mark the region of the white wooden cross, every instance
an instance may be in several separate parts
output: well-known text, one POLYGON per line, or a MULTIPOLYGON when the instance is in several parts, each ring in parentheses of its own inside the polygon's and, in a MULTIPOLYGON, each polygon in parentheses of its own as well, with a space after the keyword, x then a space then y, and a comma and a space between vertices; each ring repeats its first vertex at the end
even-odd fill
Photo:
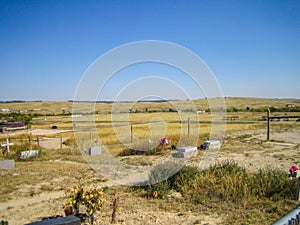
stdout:
POLYGON ((13 143, 9 143, 9 139, 7 137, 6 142, 6 144, 1 144, 2 147, 6 147, 7 149, 7 153, 11 152, 10 151, 9 146, 14 145, 13 143))

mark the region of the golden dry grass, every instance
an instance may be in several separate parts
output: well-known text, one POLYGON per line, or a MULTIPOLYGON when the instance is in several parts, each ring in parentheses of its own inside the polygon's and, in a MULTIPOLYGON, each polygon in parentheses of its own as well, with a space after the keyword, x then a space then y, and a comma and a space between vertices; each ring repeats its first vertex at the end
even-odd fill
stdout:
MULTIPOLYGON (((82 156, 73 144, 63 149, 49 150, 39 158, 30 163, 24 162, 16 162, 16 168, 9 170, 0 170, 0 202, 26 197, 32 197, 41 193, 59 191, 76 184, 81 180, 87 184, 102 184, 102 178, 89 168, 82 156)), ((186 139, 187 131, 187 120, 189 116, 192 122, 198 120, 200 123, 191 123, 191 129, 199 126, 198 145, 210 135, 212 116, 208 113, 195 115, 185 113, 182 120, 178 113, 168 112, 136 113, 130 113, 126 120, 111 118, 118 115, 107 114, 111 109, 111 104, 105 103, 98 103, 95 110, 100 112, 95 115, 95 124, 101 141, 115 157, 125 148, 112 127, 112 119, 116 125, 127 125, 119 128, 124 138, 130 142, 130 125, 133 125, 133 134, 134 140, 147 141, 151 136, 159 141, 161 132, 165 130, 165 136, 170 137, 173 142, 177 141, 182 134, 186 139), (155 124, 154 121, 165 121, 160 124, 155 124)), ((228 113, 227 116, 239 116, 234 120, 227 121, 226 128, 226 141, 220 154, 232 156, 237 155, 241 160, 254 162, 256 156, 272 158, 275 162, 283 162, 287 165, 294 162, 299 156, 299 147, 289 147, 290 156, 285 155, 285 150, 269 144, 255 138, 250 142, 246 137, 266 131, 266 122, 260 120, 266 113, 240 112, 238 113, 228 113), (274 149, 279 152, 274 154, 274 149)), ((161 218, 160 211, 181 213, 182 209, 188 215, 188 204, 181 201, 178 205, 178 199, 172 200, 151 200, 142 198, 138 194, 118 189, 119 193, 128 195, 128 205, 132 206, 133 201, 137 207, 151 210, 149 205, 159 208, 156 214, 161 218)), ((225 99, 227 107, 235 107, 243 109, 247 107, 263 107, 268 106, 283 107, 288 103, 299 104, 299 100, 286 100, 231 98, 225 99)), ((21 103, 0 104, 0 108, 6 108, 17 110, 40 108, 38 112, 49 113, 62 113, 61 108, 72 108, 72 103, 67 102, 49 103, 21 103)), ((32 129, 40 128, 48 129, 53 125, 57 125, 59 130, 72 130, 74 122, 70 116, 42 116, 33 119, 32 129)), ((166 103, 136 103, 133 108, 143 111, 147 108, 154 111, 167 110, 173 106, 166 103)), ((300 123, 293 121, 286 122, 271 122, 271 131, 287 131, 293 129, 299 129, 300 123)), ((126 163, 140 165, 148 165, 150 161, 156 161, 155 157, 147 157, 134 156, 121 158, 126 163)), ((269 217, 264 218, 265 215, 254 208, 250 210, 243 209, 236 209, 237 215, 261 218, 268 222, 269 217)), ((70 131, 61 134, 45 135, 43 136, 71 139, 70 143, 74 143, 74 133, 70 131)), ((81 121, 76 122, 77 126, 87 126, 93 124, 93 116, 84 115, 81 121)), ((10 136, 13 142, 17 144, 28 140, 28 134, 10 136)), ((208 108, 207 100, 198 100, 194 102, 198 110, 208 108)), ((87 142, 93 142, 94 136, 90 137, 91 130, 87 130, 83 133, 87 142)), ((230 215, 231 224, 237 224, 240 219, 230 215)), ((199 207, 197 213, 206 210, 205 206, 194 206, 193 210, 199 207)), ((1 143, 5 141, 6 136, 0 136, 1 143)), ((221 206, 217 212, 223 216, 221 206)), ((127 108, 126 103, 120 103, 123 108, 127 108)), ((261 223, 252 219, 253 225, 261 223)), ((279 206, 286 207, 283 201, 279 206)), ((209 210, 208 215, 216 214, 209 210)), ((130 211, 128 218, 135 213, 130 211)), ((260 204, 271 204, 269 201, 260 204)), ((219 201, 215 205, 223 205, 219 201)), ((31 135, 33 140, 38 137, 31 135)), ((283 213, 289 210, 285 209, 283 213)))
MULTIPOLYGON (((72 112, 73 102, 19 102, 17 103, 0 103, 0 108, 8 109, 12 110, 33 112, 44 114, 55 114, 62 113, 64 108, 64 112, 72 112)), ((186 106, 195 105, 197 110, 206 110, 209 108, 208 101, 210 99, 197 99, 199 100, 187 101, 181 101, 159 102, 140 102, 118 103, 114 103, 114 107, 119 108, 122 112, 122 109, 128 109, 130 105, 133 110, 145 111, 146 108, 149 111, 154 111, 169 110, 170 108, 174 108, 174 106, 179 105, 186 106)), ((240 109, 246 109, 246 107, 255 108, 273 107, 280 108, 284 108, 287 104, 291 104, 300 105, 300 99, 281 99, 259 98, 248 98, 228 97, 223 99, 228 109, 234 107, 240 109)), ((93 103, 77 103, 82 106, 83 112, 87 105, 88 105, 90 109, 90 105, 94 105, 94 111, 98 111, 101 113, 111 113, 113 104, 111 103, 106 103, 100 102, 95 104, 93 103)))

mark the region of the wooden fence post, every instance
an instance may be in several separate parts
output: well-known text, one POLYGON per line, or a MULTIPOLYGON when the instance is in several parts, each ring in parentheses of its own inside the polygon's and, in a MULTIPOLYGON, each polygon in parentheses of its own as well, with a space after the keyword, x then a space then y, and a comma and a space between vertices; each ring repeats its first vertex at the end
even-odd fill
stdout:
POLYGON ((190 136, 190 116, 188 119, 188 136, 190 136))
POLYGON ((133 125, 131 125, 131 145, 133 142, 133 125))
POLYGON ((28 136, 29 147, 30 145, 31 147, 31 132, 28 136))
POLYGON ((267 115, 267 141, 270 141, 270 108, 268 108, 267 115))
POLYGON ((62 143, 63 145, 62 140, 62 134, 60 137, 60 148, 62 151, 62 143))
POLYGON ((92 145, 92 133, 90 131, 90 148, 92 145))
POLYGON ((298 183, 297 181, 297 187, 296 200, 299 201, 300 201, 300 175, 299 177, 297 173, 297 179, 298 183))

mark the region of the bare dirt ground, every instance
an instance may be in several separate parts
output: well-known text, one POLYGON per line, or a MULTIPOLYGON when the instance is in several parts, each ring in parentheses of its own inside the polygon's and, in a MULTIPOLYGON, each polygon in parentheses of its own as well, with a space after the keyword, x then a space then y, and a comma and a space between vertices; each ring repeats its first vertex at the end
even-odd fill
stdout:
MULTIPOLYGON (((275 132, 271 133, 273 142, 266 142, 265 130, 244 131, 227 134, 221 150, 216 157, 216 161, 232 160, 243 166, 252 170, 256 170, 267 167, 278 168, 287 171, 294 164, 299 165, 300 161, 300 141, 299 137, 300 133, 300 129, 295 129, 284 132, 275 132)), ((226 215, 219 214, 211 210, 203 211, 201 214, 190 211, 171 211, 162 207, 161 201, 165 201, 156 199, 149 200, 129 193, 120 193, 126 199, 122 202, 119 214, 120 224, 199 224, 204 225, 222 224, 226 215)), ((44 217, 56 215, 63 215, 62 205, 64 201, 64 193, 62 190, 54 189, 35 194, 31 196, 22 194, 24 192, 30 193, 36 186, 27 186, 25 184, 22 188, 14 191, 14 195, 8 201, 0 202, 0 220, 8 220, 10 225, 15 225, 24 224, 38 220, 44 217)), ((98 217, 98 224, 110 224, 110 216, 113 209, 107 205, 98 217)), ((66 186, 66 179, 60 178, 60 174, 57 174, 57 185, 66 186)), ((174 199, 170 198, 170 204, 180 204, 180 199, 174 199)), ((108 182, 100 184, 103 186, 111 186, 115 184, 108 182)), ((74 162, 69 162, 76 166, 80 164, 74 162)), ((42 183, 38 185, 40 187, 45 183, 42 183)))
MULTIPOLYGON (((183 211, 171 212, 165 209, 160 208, 159 203, 160 200, 154 200, 158 202, 149 202, 149 200, 144 199, 131 196, 122 201, 120 210, 117 219, 118 217, 119 224, 143 224, 148 225, 157 224, 161 225, 170 224, 199 224, 203 225, 222 224, 222 217, 216 213, 210 211, 204 212, 200 215, 191 211, 183 211)), ((31 199, 25 198, 14 201, 13 206, 9 205, 9 203, 4 204, 4 207, 1 207, 0 218, 9 221, 9 224, 25 224, 31 221, 37 221, 44 217, 59 215, 62 215, 62 201, 63 192, 50 192, 52 193, 42 194, 31 199), (6 209, 2 208, 6 207, 6 209)), ((108 204, 97 216, 97 220, 96 224, 110 224, 112 210, 108 204)), ((174 200, 170 200, 174 203, 174 200)))
POLYGON ((257 131, 250 131, 236 132, 226 138, 221 150, 217 157, 217 161, 232 160, 247 168, 255 171, 259 169, 263 169, 268 167, 271 168, 284 170, 288 172, 289 168, 295 164, 299 166, 300 160, 300 130, 296 128, 285 132, 271 132, 270 136, 272 141, 266 142, 266 134, 265 130, 257 131))
POLYGON ((33 129, 31 130, 22 130, 6 133, 2 134, 1 132, 0 136, 16 136, 22 134, 29 134, 37 136, 42 135, 50 135, 62 133, 71 131, 69 130, 52 129, 33 129))
POLYGON ((41 137, 43 138, 39 138, 39 145, 45 149, 47 150, 50 149, 59 149, 60 147, 64 148, 67 147, 63 144, 62 143, 66 140, 68 139, 66 138, 53 138, 41 137))

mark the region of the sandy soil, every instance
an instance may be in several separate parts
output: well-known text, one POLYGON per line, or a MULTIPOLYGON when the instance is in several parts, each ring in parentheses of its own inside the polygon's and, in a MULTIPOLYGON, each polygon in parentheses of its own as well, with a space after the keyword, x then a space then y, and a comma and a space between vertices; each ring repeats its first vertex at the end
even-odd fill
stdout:
MULTIPOLYGON (((131 197, 123 201, 117 217, 119 224, 139 224, 148 225, 157 224, 161 225, 170 224, 198 224, 205 225, 222 224, 221 216, 211 212, 204 212, 200 215, 190 211, 184 212, 169 212, 159 208, 156 203, 150 203, 140 198, 131 197)), ((58 215, 62 215, 62 193, 58 192, 43 194, 30 199, 22 199, 4 204, 4 207, 1 207, 0 216, 1 219, 8 220, 10 225, 14 225, 25 224, 33 221, 37 221, 45 217, 58 215), (6 207, 6 209, 2 208, 6 207)), ((112 209, 107 205, 97 216, 97 224, 110 224, 112 209)))
POLYGON ((217 161, 232 160, 243 166, 247 168, 255 171, 259 169, 263 169, 268 167, 281 169, 287 171, 292 165, 297 164, 299 167, 300 159, 300 129, 294 129, 287 132, 271 132, 271 141, 266 143, 266 136, 265 131, 248 131, 239 133, 229 137, 225 142, 222 147, 222 149, 219 153, 217 157, 217 161), (248 138, 239 138, 246 134, 250 134, 252 136, 248 138))

